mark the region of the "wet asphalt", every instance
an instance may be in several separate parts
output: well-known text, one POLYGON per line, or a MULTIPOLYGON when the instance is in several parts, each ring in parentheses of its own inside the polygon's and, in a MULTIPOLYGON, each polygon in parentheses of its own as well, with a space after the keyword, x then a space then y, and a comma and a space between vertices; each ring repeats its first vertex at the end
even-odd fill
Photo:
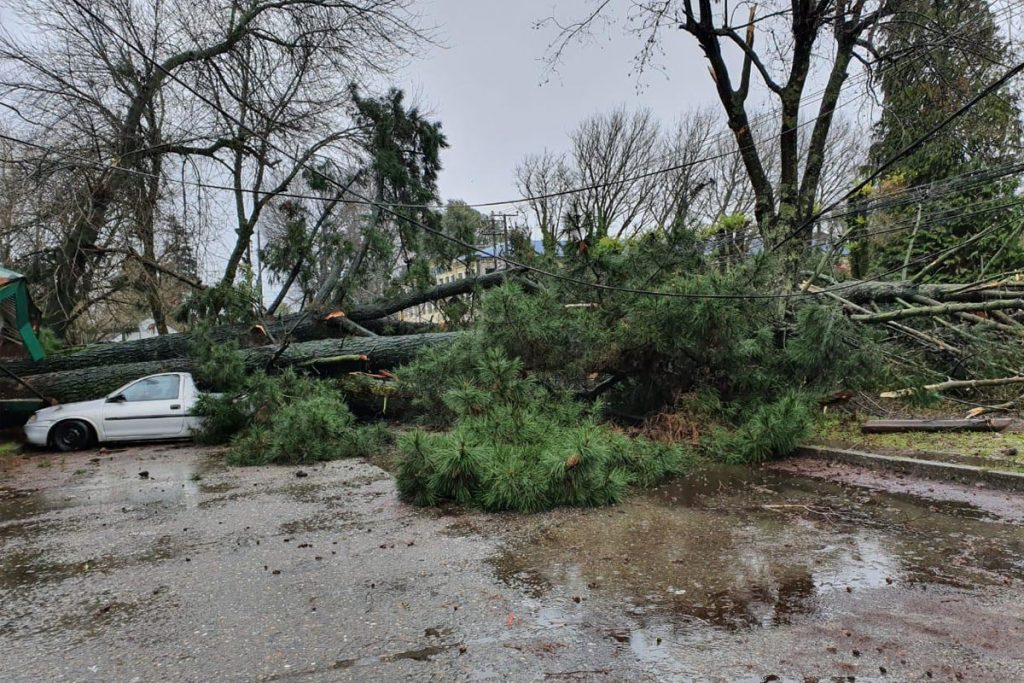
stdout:
POLYGON ((341 461, 305 468, 226 468, 216 449, 168 444, 62 456, 35 452, 0 459, 0 681, 751 681, 1024 681, 1024 496, 982 489, 891 478, 844 467, 827 469, 791 462, 782 470, 711 469, 664 485, 613 509, 557 511, 529 517, 413 508, 398 502, 390 474, 364 461, 341 461))

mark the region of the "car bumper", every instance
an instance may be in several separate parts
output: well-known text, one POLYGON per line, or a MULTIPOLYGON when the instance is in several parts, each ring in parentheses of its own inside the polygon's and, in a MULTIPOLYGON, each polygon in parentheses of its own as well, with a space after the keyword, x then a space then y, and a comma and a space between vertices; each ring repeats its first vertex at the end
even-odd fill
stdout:
POLYGON ((33 423, 25 425, 24 430, 26 439, 29 443, 40 446, 47 446, 48 433, 53 423, 33 423))

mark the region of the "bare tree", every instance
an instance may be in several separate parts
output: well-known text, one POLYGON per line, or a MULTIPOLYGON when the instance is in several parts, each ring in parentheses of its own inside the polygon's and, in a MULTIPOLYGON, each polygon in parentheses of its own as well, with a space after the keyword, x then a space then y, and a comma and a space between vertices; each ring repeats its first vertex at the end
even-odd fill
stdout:
POLYGON ((717 128, 712 112, 704 109, 686 113, 664 137, 660 144, 659 168, 648 169, 653 172, 669 168, 675 169, 657 175, 654 179, 655 188, 650 201, 650 216, 653 226, 671 230, 691 227, 695 224, 707 220, 709 191, 717 185, 718 179, 714 174, 715 169, 707 159, 715 154, 717 128))
MULTIPOLYGON (((810 240, 810 221, 822 176, 836 107, 854 60, 866 61, 872 50, 870 42, 871 31, 890 11, 887 0, 822 0, 761 6, 749 5, 749 14, 738 23, 728 4, 716 5, 709 0, 669 0, 634 3, 632 21, 645 43, 638 58, 642 66, 650 65, 667 28, 678 28, 693 38, 704 52, 717 93, 754 195, 754 217, 768 248, 786 244, 788 253, 798 253, 810 240), (777 134, 770 143, 756 140, 750 101, 754 73, 776 106, 773 110, 777 134), (805 89, 818 65, 825 83, 806 149, 801 150, 799 129, 801 109, 805 102, 805 89), (777 158, 778 179, 773 181, 767 159, 777 158), (754 43, 760 35, 762 47, 754 43)), ((604 0, 585 19, 561 27, 552 58, 556 59, 569 43, 583 35, 614 5, 613 0, 604 0)))
MULTIPOLYGON (((185 159, 192 179, 233 179, 245 205, 223 280, 231 281, 239 259, 234 252, 245 252, 265 196, 288 187, 302 161, 339 138, 347 98, 334 98, 349 82, 366 80, 396 64, 423 38, 409 9, 412 0, 174 0, 31 0, 10 5, 32 29, 19 38, 0 36, 0 97, 17 122, 17 130, 46 140, 49 179, 74 176, 78 191, 66 196, 67 219, 48 245, 52 282, 41 298, 46 323, 62 334, 73 319, 73 311, 89 298, 95 280, 113 249, 131 250, 149 265, 157 257, 157 228, 161 223, 159 204, 166 196, 166 172, 185 159), (261 166, 275 170, 265 185, 256 181, 261 166), (218 108, 245 116, 228 125, 218 108), (124 235, 134 235, 134 245, 125 246, 124 235)), ((145 283, 154 281, 154 268, 147 264, 145 283)))
POLYGON ((562 222, 568 199, 567 195, 561 193, 567 190, 572 183, 572 173, 563 155, 550 152, 546 150, 542 153, 527 155, 515 170, 517 189, 525 200, 527 220, 532 220, 540 231, 543 245, 546 253, 555 253, 562 228, 562 222))
POLYGON ((591 223, 598 238, 613 234, 618 237, 632 234, 643 227, 657 183, 654 177, 644 175, 659 163, 660 128, 649 109, 641 109, 630 114, 623 107, 606 114, 594 115, 582 122, 570 135, 573 182, 587 189, 572 195, 572 211, 591 223))

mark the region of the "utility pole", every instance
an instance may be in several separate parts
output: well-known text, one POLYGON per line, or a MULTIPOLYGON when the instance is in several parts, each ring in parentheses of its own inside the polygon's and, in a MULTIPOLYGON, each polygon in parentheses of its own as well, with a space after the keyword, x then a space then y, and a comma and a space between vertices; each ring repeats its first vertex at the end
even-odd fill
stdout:
POLYGON ((486 234, 492 237, 492 245, 494 260, 494 270, 500 269, 498 257, 498 244, 497 239, 500 234, 502 238, 503 251, 507 252, 509 247, 509 235, 508 218, 515 218, 517 214, 511 213, 495 213, 492 211, 490 215, 490 223, 491 227, 490 231, 486 234), (500 218, 502 222, 501 230, 497 229, 496 220, 500 218))
POLYGON ((262 247, 260 227, 256 227, 256 240, 257 244, 256 253, 257 265, 256 272, 259 305, 262 311, 264 307, 263 274, 262 247))

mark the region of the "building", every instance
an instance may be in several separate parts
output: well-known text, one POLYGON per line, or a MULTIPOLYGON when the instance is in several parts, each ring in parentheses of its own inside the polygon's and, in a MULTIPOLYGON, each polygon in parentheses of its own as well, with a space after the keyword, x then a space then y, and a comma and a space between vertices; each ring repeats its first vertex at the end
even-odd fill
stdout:
MULTIPOLYGON (((138 323, 138 327, 129 327, 107 335, 103 337, 102 341, 107 342, 117 342, 143 339, 157 336, 159 334, 154 318, 147 318, 138 323)), ((179 331, 168 325, 168 333, 176 333, 179 331)))
MULTIPOLYGON (((510 266, 503 258, 510 258, 511 247, 507 242, 482 247, 475 257, 467 259, 456 259, 449 264, 435 266, 431 270, 436 285, 441 285, 506 269, 510 266)), ((406 321, 439 324, 444 322, 444 316, 435 302, 428 302, 402 312, 400 318, 406 321)), ((545 253, 543 243, 539 240, 531 240, 531 245, 534 251, 541 254, 545 253)))

